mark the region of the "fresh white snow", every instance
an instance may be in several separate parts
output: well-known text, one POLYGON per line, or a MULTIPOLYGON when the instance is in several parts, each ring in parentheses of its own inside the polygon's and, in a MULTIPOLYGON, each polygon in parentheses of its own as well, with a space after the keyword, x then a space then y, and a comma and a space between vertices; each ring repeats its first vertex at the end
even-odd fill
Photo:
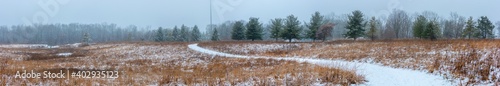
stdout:
POLYGON ((450 86, 454 85, 453 82, 446 80, 441 76, 428 74, 424 72, 416 71, 408 69, 404 69, 394 68, 367 63, 351 62, 339 60, 312 59, 308 58, 302 58, 280 57, 271 57, 253 56, 249 56, 237 55, 219 52, 199 47, 198 44, 191 44, 187 47, 196 51, 214 55, 237 58, 261 58, 281 60, 286 60, 302 62, 307 62, 312 64, 316 64, 322 66, 341 68, 354 68, 358 71, 356 72, 364 75, 368 82, 362 85, 373 86, 450 86))
POLYGON ((71 56, 73 54, 71 53, 58 53, 57 56, 65 56, 63 57, 71 56))
POLYGON ((52 48, 59 48, 59 46, 50 46, 46 44, 7 44, 3 45, 0 45, 0 48, 24 48, 37 49, 52 48))

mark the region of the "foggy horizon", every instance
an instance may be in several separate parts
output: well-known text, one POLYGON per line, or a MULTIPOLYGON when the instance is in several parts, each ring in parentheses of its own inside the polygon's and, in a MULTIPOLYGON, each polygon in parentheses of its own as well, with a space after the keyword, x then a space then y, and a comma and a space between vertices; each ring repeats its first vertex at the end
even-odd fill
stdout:
MULTIPOLYGON (((74 23, 91 24, 98 23, 114 23, 121 27, 125 27, 131 25, 135 25, 139 27, 146 27, 151 26, 151 30, 159 27, 170 28, 177 26, 185 25, 190 27, 197 25, 203 32, 210 23, 210 0, 176 0, 160 1, 156 0, 140 1, 128 1, 108 0, 104 1, 92 0, 44 0, 30 1, 16 0, 14 1, 4 1, 4 3, 0 3, 2 15, 0 17, 0 25, 30 25, 29 21, 32 23, 52 24, 57 23, 65 24, 74 23), (49 11, 44 10, 45 6, 50 6, 49 11), (38 21, 34 21, 34 17, 39 17, 38 21)), ((368 17, 374 16, 378 18, 383 18, 388 16, 393 9, 400 9, 406 11, 410 16, 425 11, 431 11, 436 13, 443 19, 448 19, 451 12, 455 12, 461 16, 467 17, 471 16, 476 20, 481 16, 486 16, 494 23, 500 20, 496 14, 500 11, 496 8, 500 8, 496 3, 500 3, 500 1, 487 0, 479 1, 466 1, 444 0, 435 1, 433 0, 388 0, 366 1, 340 1, 336 0, 320 1, 315 1, 295 0, 291 1, 285 0, 253 0, 249 1, 245 0, 212 0, 213 6, 212 16, 214 25, 228 21, 247 20, 251 17, 257 17, 261 23, 267 24, 270 19, 279 18, 284 18, 291 14, 296 15, 301 22, 308 22, 312 14, 317 11, 326 16, 331 14, 340 15, 349 14, 355 10, 360 10, 368 17)))

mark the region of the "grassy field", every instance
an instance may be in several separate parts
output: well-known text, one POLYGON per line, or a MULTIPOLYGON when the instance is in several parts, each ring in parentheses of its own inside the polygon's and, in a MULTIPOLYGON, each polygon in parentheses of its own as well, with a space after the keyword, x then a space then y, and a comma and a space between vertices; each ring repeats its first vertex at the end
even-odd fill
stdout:
POLYGON ((316 58, 323 59, 343 60, 378 64, 398 68, 403 68, 423 71, 434 74, 440 75, 446 78, 455 79, 459 79, 463 85, 469 84, 496 83, 500 82, 499 75, 500 77, 500 40, 440 40, 436 41, 422 40, 389 40, 371 41, 363 40, 359 41, 345 40, 338 40, 340 41, 308 43, 296 43, 274 42, 257 42, 237 41, 214 43, 199 43, 200 46, 223 52, 237 54, 276 57, 316 58))
MULTIPOLYGON (((0 47, 0 85, 7 85, 25 86, 30 85, 84 85, 88 86, 99 85, 286 85, 300 85, 315 84, 338 85, 361 84, 365 82, 364 76, 356 73, 354 68, 350 69, 328 68, 310 64, 291 61, 264 59, 244 59, 230 58, 208 55, 191 50, 187 48, 188 43, 162 43, 139 42, 135 43, 104 43, 81 47, 62 47, 55 49, 34 49, 23 47, 7 47, 10 45, 1 45, 6 47, 0 47), (15 78, 16 71, 23 71, 23 70, 39 72, 46 71, 57 72, 61 70, 72 72, 81 71, 119 71, 119 78, 73 78, 55 79, 47 78, 33 79, 15 78), (68 56, 60 56, 61 53, 72 53, 68 56)), ((207 45, 212 43, 203 43, 207 45)))

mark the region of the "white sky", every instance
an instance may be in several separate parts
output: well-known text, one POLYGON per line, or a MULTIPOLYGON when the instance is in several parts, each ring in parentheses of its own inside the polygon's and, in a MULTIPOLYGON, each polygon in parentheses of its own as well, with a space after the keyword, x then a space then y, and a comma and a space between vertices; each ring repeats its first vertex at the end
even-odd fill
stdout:
MULTIPOLYGON (((190 26, 198 25, 203 30, 210 21, 209 10, 210 6, 209 4, 210 0, 2 0, 0 3, 0 25, 6 25, 29 24, 28 22, 23 21, 23 19, 31 22, 38 23, 115 23, 121 26, 136 25, 140 27, 152 26, 152 28, 156 28, 160 26, 170 28, 176 25, 179 26, 183 24, 190 26), (57 11, 53 12, 44 10, 45 5, 40 5, 39 2, 51 4, 50 9, 57 11), (33 16, 38 16, 38 21, 33 21, 33 16)), ((229 20, 248 20, 249 17, 256 17, 260 18, 260 22, 268 23, 270 19, 277 18, 284 18, 292 13, 302 21, 308 21, 312 13, 318 11, 325 15, 333 12, 337 15, 348 14, 355 10, 360 10, 368 16, 387 16, 393 8, 398 8, 406 11, 412 15, 416 12, 421 12, 426 10, 435 12, 444 18, 448 18, 449 12, 456 12, 462 16, 478 18, 480 16, 488 16, 492 22, 500 21, 500 4, 500 0, 212 0, 214 8, 213 15, 214 24, 223 22, 229 20), (215 10, 218 8, 226 11, 215 10)))

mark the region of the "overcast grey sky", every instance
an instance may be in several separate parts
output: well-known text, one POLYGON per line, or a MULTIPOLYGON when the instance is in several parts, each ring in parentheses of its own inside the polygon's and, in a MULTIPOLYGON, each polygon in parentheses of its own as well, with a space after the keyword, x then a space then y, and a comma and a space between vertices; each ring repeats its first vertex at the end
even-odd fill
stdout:
MULTIPOLYGON (((156 28, 160 26, 170 28, 176 25, 198 26, 203 29, 209 24, 210 18, 209 14, 210 0, 2 0, 0 3, 0 25, 10 25, 38 23, 115 23, 121 26, 136 25, 140 27, 152 26, 152 28, 156 28)), ((260 18, 260 22, 268 23, 270 19, 277 18, 283 18, 291 14, 298 16, 301 21, 308 21, 312 13, 318 11, 325 15, 333 13, 339 15, 351 13, 354 10, 360 10, 368 16, 375 16, 377 17, 389 15, 390 11, 395 8, 404 10, 411 14, 427 10, 438 13, 442 18, 448 18, 449 12, 456 12, 462 16, 472 16, 477 19, 480 16, 488 16, 492 22, 499 21, 500 5, 500 0, 212 0, 214 8, 213 13, 213 19, 214 23, 220 23, 229 20, 248 20, 249 17, 256 17, 260 18)))

